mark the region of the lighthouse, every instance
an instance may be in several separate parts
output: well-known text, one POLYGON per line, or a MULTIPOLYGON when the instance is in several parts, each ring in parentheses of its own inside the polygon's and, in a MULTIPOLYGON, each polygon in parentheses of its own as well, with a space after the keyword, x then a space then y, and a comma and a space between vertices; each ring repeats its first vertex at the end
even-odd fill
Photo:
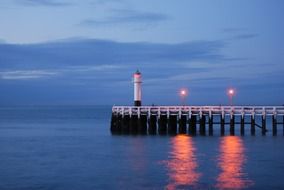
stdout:
POLYGON ((142 81, 141 74, 138 69, 134 74, 133 76, 134 80, 133 79, 134 85, 134 106, 141 106, 141 85, 142 81))

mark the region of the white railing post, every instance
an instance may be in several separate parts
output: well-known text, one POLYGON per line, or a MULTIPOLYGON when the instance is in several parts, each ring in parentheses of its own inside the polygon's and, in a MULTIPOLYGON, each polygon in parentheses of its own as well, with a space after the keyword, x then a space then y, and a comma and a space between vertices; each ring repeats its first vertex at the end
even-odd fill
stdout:
POLYGON ((167 117, 169 120, 170 111, 168 106, 167 109, 167 117))
POLYGON ((138 107, 137 114, 138 114, 138 118, 140 118, 140 107, 138 107))

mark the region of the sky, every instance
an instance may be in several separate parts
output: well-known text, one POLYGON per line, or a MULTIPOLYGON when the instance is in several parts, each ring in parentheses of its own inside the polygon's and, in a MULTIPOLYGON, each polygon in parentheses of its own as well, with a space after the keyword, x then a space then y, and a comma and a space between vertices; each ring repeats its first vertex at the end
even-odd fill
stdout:
POLYGON ((143 0, 0 0, 0 105, 133 105, 133 90, 132 75, 138 68, 141 72, 143 78, 142 91, 142 105, 154 104, 159 105, 178 105, 182 102, 178 92, 182 88, 188 89, 189 93, 186 99, 186 105, 225 105, 229 103, 227 92, 228 88, 234 88, 236 93, 233 99, 234 105, 284 105, 284 26, 283 22, 284 14, 284 1, 278 0, 143 0))

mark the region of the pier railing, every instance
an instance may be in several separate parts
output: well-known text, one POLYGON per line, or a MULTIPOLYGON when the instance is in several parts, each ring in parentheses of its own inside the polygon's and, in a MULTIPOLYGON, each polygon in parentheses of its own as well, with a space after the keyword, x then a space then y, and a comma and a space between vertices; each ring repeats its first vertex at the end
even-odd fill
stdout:
POLYGON ((139 107, 135 106, 112 106, 112 112, 116 114, 128 115, 139 115, 137 116, 144 115, 168 115, 172 114, 181 116, 182 115, 189 115, 187 116, 196 115, 204 115, 202 114, 211 115, 239 115, 243 116, 247 115, 251 116, 252 115, 284 115, 284 106, 143 106, 139 107))

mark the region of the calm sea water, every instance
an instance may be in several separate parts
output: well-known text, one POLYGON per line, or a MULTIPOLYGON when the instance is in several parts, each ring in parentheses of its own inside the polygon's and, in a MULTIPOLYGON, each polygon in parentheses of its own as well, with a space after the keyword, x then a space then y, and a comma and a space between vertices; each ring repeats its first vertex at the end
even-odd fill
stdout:
MULTIPOLYGON (((284 139, 281 126, 277 137, 272 137, 270 132, 265 136, 257 135, 253 137, 249 135, 248 130, 244 138, 239 135, 220 137, 219 130, 214 130, 214 136, 200 136, 192 137, 184 135, 170 136, 119 136, 111 134, 109 129, 111 106, 30 106, 26 107, 0 107, 0 190, 32 190, 36 189, 57 190, 122 189, 263 189, 284 189, 284 139)), ((256 133, 260 135, 260 129, 256 128, 256 133)), ((235 126, 237 132, 239 127, 235 126)))

